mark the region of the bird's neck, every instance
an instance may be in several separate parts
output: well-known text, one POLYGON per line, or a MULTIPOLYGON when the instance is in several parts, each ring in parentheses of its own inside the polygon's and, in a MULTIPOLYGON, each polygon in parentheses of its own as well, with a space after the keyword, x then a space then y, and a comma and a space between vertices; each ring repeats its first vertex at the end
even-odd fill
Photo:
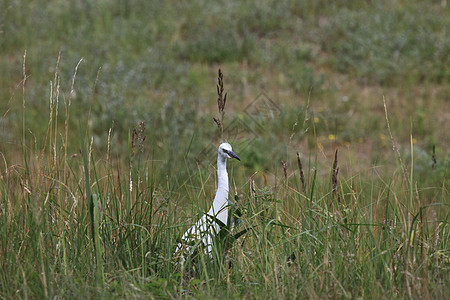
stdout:
POLYGON ((219 157, 217 163, 218 184, 218 190, 217 194, 219 193, 219 189, 222 192, 226 193, 227 199, 228 197, 229 186, 228 183, 228 174, 226 168, 226 159, 219 157))
POLYGON ((218 185, 215 197, 213 203, 209 212, 210 215, 215 215, 224 223, 226 223, 227 217, 227 211, 226 207, 228 203, 228 193, 229 189, 228 182, 228 176, 226 168, 226 159, 222 159, 219 155, 217 163, 218 185))

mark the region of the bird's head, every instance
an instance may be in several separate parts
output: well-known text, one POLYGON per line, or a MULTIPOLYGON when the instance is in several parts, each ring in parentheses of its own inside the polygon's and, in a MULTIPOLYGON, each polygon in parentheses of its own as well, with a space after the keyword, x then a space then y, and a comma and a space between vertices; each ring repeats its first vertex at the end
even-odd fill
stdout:
POLYGON ((240 159, 232 150, 232 148, 230 144, 228 143, 222 143, 219 147, 218 152, 219 156, 224 157, 222 158, 227 158, 231 159, 234 158, 240 161, 240 159))

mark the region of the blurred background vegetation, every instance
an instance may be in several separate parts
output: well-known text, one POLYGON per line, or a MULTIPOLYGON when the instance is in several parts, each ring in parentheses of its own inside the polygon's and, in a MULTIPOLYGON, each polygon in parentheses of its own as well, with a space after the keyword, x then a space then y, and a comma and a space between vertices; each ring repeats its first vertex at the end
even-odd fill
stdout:
POLYGON ((370 183, 374 177, 386 179, 399 170, 397 154, 409 165, 412 142, 414 150, 414 177, 424 189, 419 190, 424 204, 441 200, 449 179, 450 136, 448 132, 450 117, 450 17, 446 0, 346 1, 322 1, 264 0, 253 3, 246 1, 163 1, 111 0, 49 1, 0 0, 0 151, 3 157, 0 170, 22 163, 26 150, 35 158, 64 149, 71 159, 80 161, 80 129, 93 139, 94 158, 103 159, 108 149, 116 162, 128 163, 132 130, 145 121, 144 153, 136 154, 149 164, 164 192, 178 191, 178 203, 191 203, 189 192, 183 194, 187 182, 194 187, 213 171, 216 148, 222 138, 212 118, 217 116, 217 69, 222 68, 227 96, 224 138, 231 142, 242 163, 233 167, 235 181, 244 184, 254 172, 264 171, 271 183, 283 177, 282 161, 286 161, 289 175, 296 171, 296 152, 301 152, 309 176, 317 169, 319 178, 329 179, 334 150, 339 149, 340 175, 350 177, 359 172, 361 182, 370 183), (385 98, 391 132, 388 131, 383 98, 385 98), (200 174, 200 179, 191 177, 194 169, 200 174), (393 151, 391 133, 398 151, 393 151), (69 128, 67 146, 65 128, 69 128))
MULTIPOLYGON (((184 149, 193 138, 193 156, 211 141, 219 139, 212 118, 216 112, 216 72, 219 67, 223 69, 228 97, 226 122, 237 116, 246 124, 250 123, 243 110, 263 91, 276 103, 281 111, 280 117, 272 119, 266 130, 257 133, 258 145, 276 161, 286 157, 288 151, 295 153, 304 142, 302 126, 292 127, 297 120, 302 124, 308 102, 307 120, 313 119, 317 140, 329 151, 336 144, 349 145, 369 163, 378 162, 391 145, 387 136, 382 97, 386 97, 393 134, 401 144, 409 144, 409 134, 413 134, 416 147, 429 154, 434 143, 441 162, 448 157, 449 136, 445 129, 449 120, 450 39, 448 31, 450 19, 445 1, 285 1, 233 2, 185 1, 0 1, 0 70, 1 150, 9 155, 20 146, 17 133, 22 131, 22 73, 23 57, 26 50, 26 70, 25 105, 26 131, 34 137, 37 144, 43 141, 49 116, 50 83, 55 84, 55 71, 60 86, 59 119, 64 122, 64 102, 68 101, 75 65, 82 59, 76 78, 70 111, 70 128, 86 123, 98 149, 105 149, 109 127, 113 129, 114 152, 124 153, 129 129, 144 120, 148 129, 147 145, 155 155, 166 161, 184 149), (56 71, 59 52, 62 56, 56 71)), ((256 153, 245 156, 249 168, 256 163, 267 169, 271 162, 261 162, 256 153)), ((76 129, 69 145, 75 153, 80 146, 76 129)), ((317 143, 309 141, 308 150, 315 149, 317 143)))

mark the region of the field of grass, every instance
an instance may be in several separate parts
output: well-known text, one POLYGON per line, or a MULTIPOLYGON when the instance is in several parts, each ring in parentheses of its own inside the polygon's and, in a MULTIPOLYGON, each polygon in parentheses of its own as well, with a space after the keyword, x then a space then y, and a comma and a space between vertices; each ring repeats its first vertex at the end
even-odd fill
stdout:
POLYGON ((372 299, 448 299, 450 294, 450 228, 449 223, 450 125, 450 18, 447 1, 289 1, 156 1, 118 0, 48 1, 0 0, 0 299, 196 298, 297 299, 307 298, 372 299), (215 194, 217 146, 226 139, 242 161, 229 161, 230 199, 242 214, 229 235, 217 242, 212 262, 202 254, 182 265, 173 253, 181 235, 210 205, 215 194), (217 71, 222 69, 227 98, 222 136, 212 118, 217 116, 217 71))

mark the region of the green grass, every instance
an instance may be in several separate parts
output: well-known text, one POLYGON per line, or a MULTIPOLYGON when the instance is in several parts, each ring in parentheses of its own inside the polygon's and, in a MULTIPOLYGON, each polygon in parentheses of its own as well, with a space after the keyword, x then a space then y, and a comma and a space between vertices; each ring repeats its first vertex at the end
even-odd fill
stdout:
POLYGON ((203 257, 204 265, 189 272, 189 263, 182 270, 173 254, 176 240, 191 221, 185 217, 199 215, 214 193, 214 178, 187 160, 182 168, 188 172, 186 179, 181 183, 181 175, 169 179, 158 171, 153 160, 141 162, 136 146, 130 148, 130 164, 122 168, 106 158, 100 159, 85 152, 80 156, 64 161, 59 158, 51 163, 52 157, 37 158, 24 154, 24 168, 10 166, 2 176, 2 262, 1 291, 4 298, 49 297, 57 296, 73 298, 96 297, 160 297, 202 296, 227 297, 375 297, 424 297, 445 298, 449 264, 448 249, 448 191, 445 184, 441 187, 422 186, 415 178, 412 170, 405 178, 400 170, 391 176, 379 178, 375 166, 350 177, 339 177, 338 191, 341 203, 333 196, 330 177, 313 175, 310 168, 319 167, 314 164, 306 169, 306 190, 301 192, 298 170, 288 170, 289 178, 260 173, 250 177, 249 181, 239 180, 244 168, 235 163, 231 165, 230 176, 237 185, 232 194, 237 193, 236 204, 243 213, 234 231, 248 230, 225 254, 218 248, 212 265, 203 257), (179 210, 188 199, 198 199, 200 204, 192 203, 193 209, 185 212, 179 210), (263 178, 267 176, 275 182, 265 187, 263 178), (426 196, 432 188, 434 197, 431 204, 426 196), (67 165, 68 173, 64 179, 62 165, 67 165))
POLYGON ((306 1, 219 2, 95 1, 64 2, 0 0, 0 271, 0 298, 255 298, 446 298, 449 293, 449 169, 450 139, 447 130, 449 105, 448 30, 450 20, 445 1, 348 2, 306 1), (173 255, 179 236, 211 205, 216 185, 215 158, 221 135, 212 117, 218 118, 215 86, 219 66, 224 74, 224 86, 227 93, 223 134, 243 161, 229 162, 230 198, 243 214, 232 233, 246 232, 231 244, 217 243, 212 263, 200 253, 195 262, 188 261, 182 268, 173 255), (338 149, 337 186, 332 186, 334 149, 338 149), (295 153, 299 151, 306 183, 303 189, 295 153))

